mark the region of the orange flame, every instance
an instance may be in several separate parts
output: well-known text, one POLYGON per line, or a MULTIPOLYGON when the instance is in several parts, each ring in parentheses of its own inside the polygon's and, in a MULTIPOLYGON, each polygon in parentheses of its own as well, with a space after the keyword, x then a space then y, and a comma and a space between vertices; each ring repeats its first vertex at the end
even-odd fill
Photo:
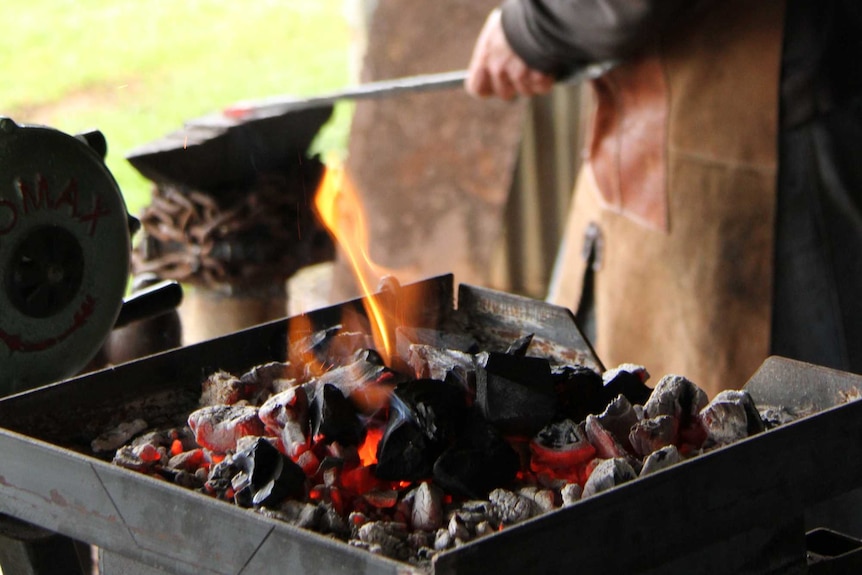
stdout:
POLYGON ((343 251, 349 261, 365 299, 366 310, 371 320, 372 335, 376 345, 384 360, 388 364, 394 352, 394 343, 386 319, 386 314, 380 299, 375 295, 372 285, 387 273, 385 269, 373 263, 367 252, 369 244, 368 228, 358 194, 341 169, 327 168, 315 198, 315 206, 321 219, 343 251))
POLYGON ((383 427, 371 427, 367 429, 365 440, 358 450, 359 456, 363 466, 368 466, 377 463, 377 448, 379 443, 382 438, 384 431, 383 427))

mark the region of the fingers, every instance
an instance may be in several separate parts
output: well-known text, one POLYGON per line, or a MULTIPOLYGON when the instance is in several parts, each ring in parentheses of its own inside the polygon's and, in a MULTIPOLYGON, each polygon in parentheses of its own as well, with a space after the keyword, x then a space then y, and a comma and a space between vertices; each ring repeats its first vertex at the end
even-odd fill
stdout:
POLYGON ((505 72, 507 75, 516 92, 521 96, 530 97, 547 93, 552 89, 555 82, 554 77, 529 68, 520 60, 516 62, 505 72))
POLYGON ((557 80, 552 76, 535 70, 531 70, 529 78, 529 87, 530 93, 525 95, 535 96, 549 93, 553 88, 557 80))
POLYGON ((510 100, 514 98, 518 92, 515 86, 514 80, 504 68, 503 70, 494 71, 490 74, 490 78, 492 87, 492 96, 495 96, 504 100, 510 100))
POLYGON ((470 95, 481 98, 496 97, 509 100, 517 96, 532 96, 547 93, 554 85, 554 77, 530 68, 511 48, 503 30, 499 10, 495 10, 488 17, 475 45, 469 65, 465 88, 470 95))
POLYGON ((496 42, 491 37, 497 33, 497 26, 501 29, 499 9, 495 9, 488 16, 476 42, 470 61, 467 78, 465 82, 465 90, 474 97, 489 97, 493 95, 495 90, 489 66, 489 62, 496 57, 491 53, 496 42))

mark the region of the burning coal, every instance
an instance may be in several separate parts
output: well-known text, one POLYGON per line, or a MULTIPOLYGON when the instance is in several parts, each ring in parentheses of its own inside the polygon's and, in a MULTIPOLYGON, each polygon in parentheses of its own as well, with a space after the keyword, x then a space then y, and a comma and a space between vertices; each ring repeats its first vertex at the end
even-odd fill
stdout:
POLYGON ((331 328, 295 337, 290 356, 297 360, 260 365, 239 376, 217 371, 203 381, 200 407, 188 415, 188 427, 150 432, 141 420, 114 430, 92 442, 94 451, 113 452, 115 464, 156 476, 283 521, 337 537, 375 553, 420 564, 441 551, 599 493, 765 429, 767 425, 746 392, 725 392, 708 403, 704 392, 684 377, 673 375, 662 378, 653 389, 646 385, 649 376, 644 368, 627 364, 603 373, 533 355, 529 342, 479 342, 477 335, 447 325, 447 331, 396 329, 397 353, 388 367, 363 333, 331 328))

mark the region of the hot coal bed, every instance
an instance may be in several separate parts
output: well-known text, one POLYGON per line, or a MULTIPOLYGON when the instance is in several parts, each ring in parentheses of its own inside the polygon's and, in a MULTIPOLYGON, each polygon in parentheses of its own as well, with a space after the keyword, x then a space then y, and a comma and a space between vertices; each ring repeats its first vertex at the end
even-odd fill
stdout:
POLYGON ((92 440, 92 452, 110 457, 114 464, 164 479, 288 523, 341 539, 356 547, 421 566, 439 553, 659 470, 710 449, 729 444, 793 419, 794 413, 770 408, 760 414, 747 391, 727 391, 708 403, 706 393, 683 376, 662 377, 654 391, 645 384, 650 376, 642 366, 624 365, 601 373, 595 368, 531 355, 532 333, 513 341, 495 341, 452 318, 451 324, 434 329, 401 328, 396 331, 399 352, 387 367, 368 333, 347 330, 340 325, 303 335, 290 343, 287 362, 268 362, 236 375, 220 370, 203 379, 199 407, 173 426, 153 430, 144 418, 124 422, 92 440))
POLYGON ((290 321, 269 324, 1 401, 0 415, 9 431, 0 436, 0 452, 13 469, 0 471, 5 513, 103 547, 110 554, 180 573, 358 572, 403 573, 555 572, 575 568, 596 572, 656 572, 712 563, 718 571, 806 572, 801 511, 809 503, 861 486, 859 463, 847 464, 822 487, 828 451, 859 452, 858 437, 840 412, 853 407, 861 383, 854 376, 778 359, 768 362, 743 390, 722 393, 710 402, 696 384, 676 374, 652 382, 639 365, 603 368, 565 310, 509 295, 461 285, 455 310, 451 276, 400 288, 405 292, 418 291, 425 315, 416 325, 396 331, 397 353, 386 363, 374 348, 360 301, 305 315, 305 330, 288 335, 290 321))

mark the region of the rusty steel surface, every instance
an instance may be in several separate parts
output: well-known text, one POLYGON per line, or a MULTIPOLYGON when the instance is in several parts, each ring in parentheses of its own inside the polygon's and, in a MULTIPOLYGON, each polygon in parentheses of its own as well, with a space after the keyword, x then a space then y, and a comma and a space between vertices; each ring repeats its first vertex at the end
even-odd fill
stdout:
MULTIPOLYGON (((111 422, 138 415, 169 419, 197 402, 201 380, 216 369, 239 370, 286 356, 287 320, 279 320, 191 346, 182 348, 0 400, 0 512, 94 545, 133 561, 178 574, 357 573, 403 574, 427 572, 411 565, 380 557, 333 539, 271 519, 187 489, 112 465, 89 454, 90 435, 111 422)), ((575 568, 592 573, 649 573, 669 567, 683 572, 710 560, 716 562, 714 572, 804 572, 800 517, 807 506, 862 486, 862 402, 848 401, 862 386, 862 377, 772 357, 750 381, 751 388, 763 390, 785 379, 844 389, 836 405, 794 422, 703 455, 439 555, 429 569, 434 573, 546 573, 575 568)), ((458 291, 458 308, 477 321, 500 312, 499 326, 523 322, 556 345, 578 345, 578 336, 561 336, 566 314, 554 306, 462 285, 458 291)), ((429 324, 452 312, 455 300, 451 276, 422 282, 429 324)), ((346 307, 360 311, 362 303, 356 300, 308 314, 315 326, 335 325, 346 307)), ((763 401, 772 401, 768 391, 758 391, 763 401)), ((587 347, 579 351, 588 359, 592 352, 587 347)))

